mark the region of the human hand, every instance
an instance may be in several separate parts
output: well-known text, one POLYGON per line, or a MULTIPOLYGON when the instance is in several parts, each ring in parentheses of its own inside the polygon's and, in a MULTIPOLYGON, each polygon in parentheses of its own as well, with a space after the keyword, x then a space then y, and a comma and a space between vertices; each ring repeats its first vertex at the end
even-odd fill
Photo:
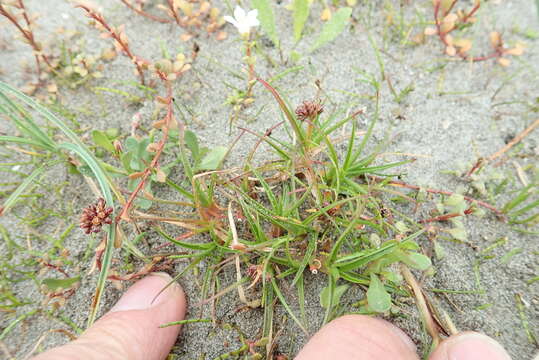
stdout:
POLYGON ((175 282, 162 293, 152 302, 156 294, 173 279, 165 273, 154 273, 131 286, 114 307, 76 340, 67 344, 47 351, 39 355, 31 360, 149 360, 163 360, 168 355, 178 336, 181 326, 175 326, 159 328, 162 324, 181 320, 185 317, 186 309, 186 299, 182 288, 175 282))
MULTIPOLYGON (((159 328, 159 325, 184 319, 186 310, 186 300, 182 288, 175 282, 168 288, 151 304, 156 293, 172 280, 167 274, 157 273, 140 280, 128 290, 111 310, 76 340, 63 346, 49 350, 37 356, 32 360, 71 360, 75 359, 88 360, 126 360, 161 360, 165 359, 176 340, 180 330, 179 326, 159 328)), ((415 345, 405 333, 388 322, 373 317, 358 315, 348 315, 334 320, 318 331, 298 354, 295 360, 374 360, 380 359, 403 360, 418 360, 415 345)), ((472 332, 465 332, 445 340, 431 355, 429 360, 510 360, 509 356, 497 342, 487 336, 472 332)))
MULTIPOLYGON (((342 359, 353 360, 376 360, 380 359, 403 360, 419 360, 414 343, 403 331, 386 321, 373 317, 361 315, 347 315, 339 318, 329 323, 316 333, 299 353, 295 360, 320 360, 325 359, 338 360, 342 359)), ((430 356, 428 360, 512 360, 500 344, 488 336, 474 332, 462 332, 443 341, 430 356)))

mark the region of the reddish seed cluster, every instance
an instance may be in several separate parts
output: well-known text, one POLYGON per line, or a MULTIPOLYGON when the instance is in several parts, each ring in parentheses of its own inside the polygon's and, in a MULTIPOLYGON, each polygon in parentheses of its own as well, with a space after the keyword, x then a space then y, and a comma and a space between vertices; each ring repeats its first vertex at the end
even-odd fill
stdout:
POLYGON ((111 215, 114 210, 110 207, 107 208, 104 198, 99 198, 96 204, 89 205, 88 207, 84 209, 80 219, 80 226, 85 232, 87 234, 100 232, 103 224, 111 224, 112 222, 111 215))
POLYGON ((323 112, 323 104, 319 101, 305 101, 295 109, 295 113, 299 120, 303 121, 306 119, 313 118, 323 112))
POLYGON ((247 268, 247 275, 253 280, 257 278, 258 272, 258 266, 253 264, 247 268))
MULTIPOLYGON (((247 268, 246 272, 248 276, 252 279, 254 283, 258 282, 260 280, 263 273, 263 265, 261 264, 258 265, 252 264, 247 268)), ((271 278, 271 275, 268 273, 266 273, 265 277, 268 282, 271 278)))

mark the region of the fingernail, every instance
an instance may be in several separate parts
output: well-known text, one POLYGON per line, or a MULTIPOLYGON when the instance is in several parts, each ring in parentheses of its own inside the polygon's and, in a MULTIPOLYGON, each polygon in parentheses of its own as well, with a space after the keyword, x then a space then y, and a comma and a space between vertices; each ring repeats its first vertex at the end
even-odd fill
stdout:
POLYGON ((166 286, 173 280, 168 274, 161 272, 157 272, 149 275, 131 286, 128 290, 119 300, 116 304, 110 311, 111 312, 134 310, 142 310, 154 307, 167 301, 174 296, 180 287, 175 281, 165 289, 166 286))
POLYGON ((501 345, 493 339, 485 335, 477 333, 473 333, 464 333, 455 337, 454 339, 449 339, 446 345, 447 347, 447 356, 448 360, 511 360, 509 355, 501 345))

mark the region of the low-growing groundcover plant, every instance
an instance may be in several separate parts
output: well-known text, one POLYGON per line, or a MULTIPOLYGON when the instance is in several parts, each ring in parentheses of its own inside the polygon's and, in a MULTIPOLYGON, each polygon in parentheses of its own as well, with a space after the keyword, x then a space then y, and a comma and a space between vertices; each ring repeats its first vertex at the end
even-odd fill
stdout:
MULTIPOLYGON (((32 279, 47 299, 37 308, 13 318, 0 334, 0 341, 26 319, 39 312, 68 324, 76 332, 82 330, 61 315, 61 307, 76 291, 84 274, 65 271, 72 261, 62 247, 62 241, 72 230, 87 233, 88 249, 82 262, 99 273, 88 317, 88 326, 97 318, 106 285, 139 278, 153 271, 170 270, 179 262, 189 263, 176 275, 177 280, 194 275, 206 263, 196 306, 215 308, 218 300, 226 294, 235 293, 246 308, 263 308, 262 329, 255 339, 242 336, 243 347, 222 356, 271 357, 279 341, 275 311, 282 307, 297 326, 307 334, 309 318, 305 306, 306 271, 327 282, 319 297, 325 323, 350 310, 340 302, 353 287, 364 289, 365 296, 357 299, 352 312, 400 316, 403 299, 415 298, 424 326, 432 338, 431 349, 437 345, 443 335, 458 332, 450 318, 424 291, 415 276, 434 272, 429 254, 444 252, 438 237, 446 236, 465 243, 464 216, 492 216, 528 231, 538 221, 535 178, 500 209, 489 202, 444 189, 424 188, 399 180, 403 165, 415 161, 409 157, 387 164, 380 155, 387 142, 374 143, 372 137, 379 116, 381 85, 386 80, 382 65, 379 77, 368 75, 362 80, 370 86, 373 116, 368 118, 361 109, 325 106, 325 98, 308 99, 292 105, 273 84, 256 74, 252 54, 257 44, 244 34, 247 90, 241 93, 242 106, 255 100, 251 93, 255 86, 270 93, 280 110, 280 116, 266 132, 256 132, 241 123, 235 142, 207 149, 189 125, 179 119, 179 100, 173 96, 172 84, 194 65, 198 50, 188 59, 182 53, 155 61, 140 57, 132 51, 123 26, 112 26, 95 7, 79 4, 103 37, 114 44, 114 51, 129 58, 142 88, 155 95, 155 114, 151 129, 136 129, 130 134, 92 129, 88 138, 81 135, 46 106, 6 83, 0 82, 0 115, 15 131, 0 136, 0 141, 14 151, 31 157, 32 172, 21 182, 8 182, 12 189, 3 195, 0 214, 38 206, 38 195, 31 190, 42 185, 42 177, 53 172, 56 166, 64 166, 85 181, 94 197, 79 214, 53 215, 72 222, 57 238, 49 237, 55 248, 45 253, 28 251, 30 260, 12 266, 9 261, 26 248, 12 239, 6 229, 0 228, 9 252, 2 264, 2 310, 9 313, 27 304, 10 289, 13 279, 32 279), (256 137, 256 145, 245 154, 243 163, 232 166, 225 161, 244 137, 256 137), (144 253, 143 241, 165 241, 166 251, 144 253), (223 287, 223 273, 233 268, 236 281, 223 287), (41 269, 39 274, 20 269, 24 266, 41 269), (267 152, 264 161, 256 160, 260 151, 267 152), (287 136, 275 135, 282 128, 287 136)), ((203 18, 218 30, 223 23, 208 4, 190 16, 190 2, 167 1, 163 8, 167 19, 148 14, 144 2, 121 1, 133 11, 158 22, 175 22, 182 27, 200 28, 193 19, 203 18)), ((327 20, 310 51, 316 50, 341 33, 351 17, 351 7, 341 7, 327 20)), ((295 42, 301 41, 311 4, 307 1, 297 0, 291 5, 295 42)), ((269 17, 268 2, 254 0, 253 5, 260 13, 260 26, 279 45, 272 12, 269 17)), ((539 126, 537 121, 501 150, 502 154, 539 126)), ((195 314, 181 323, 212 322, 219 327, 219 318, 198 318, 195 314)), ((47 56, 36 52, 36 65, 41 72, 47 56)), ((465 175, 472 178, 488 160, 480 162, 465 175)), ((40 219, 21 217, 24 224, 33 224, 40 219)), ((292 51, 290 57, 297 62, 301 55, 292 51)), ((257 25, 251 14, 250 27, 257 25)), ((442 34, 447 42, 448 31, 442 34)))
MULTIPOLYGON (((342 313, 339 300, 352 285, 366 288, 366 297, 358 302, 357 312, 366 314, 399 312, 394 296, 416 296, 434 347, 440 339, 440 331, 451 333, 456 331, 447 315, 432 317, 437 306, 425 298, 410 269, 427 271, 431 266, 430 258, 424 255, 416 240, 426 236, 434 240, 438 232, 447 231, 457 238, 464 231, 457 221, 453 229, 443 230, 433 223, 461 217, 485 208, 500 216, 505 214, 486 203, 446 191, 422 189, 416 194, 404 194, 394 187, 415 188, 394 178, 399 166, 412 160, 376 165, 378 145, 372 153, 364 152, 376 121, 376 116, 366 131, 357 131, 357 118, 362 112, 324 112, 323 104, 318 101, 305 101, 293 111, 277 91, 261 78, 257 80, 273 94, 282 111, 283 119, 265 133, 243 130, 259 139, 241 167, 223 168, 223 161, 234 146, 203 149, 195 134, 182 125, 168 131, 171 140, 163 150, 164 160, 157 167, 144 169, 144 159, 151 160, 156 139, 136 139, 130 136, 122 141, 113 140, 102 133, 94 133, 95 148, 85 144, 48 110, 8 85, 0 84, 2 112, 18 129, 22 136, 1 136, 0 141, 14 143, 50 153, 52 158, 35 170, 4 203, 2 211, 7 212, 37 177, 55 163, 65 162, 87 179, 89 184, 100 184, 94 189, 99 200, 85 209, 81 217, 81 226, 85 232, 92 233, 102 243, 95 249, 95 265, 109 280, 131 280, 167 266, 178 259, 187 259, 191 262, 177 278, 185 276, 201 261, 213 263, 205 275, 200 304, 210 304, 225 293, 237 291, 240 301, 249 307, 265 308, 263 331, 258 346, 266 345, 266 355, 272 352, 274 331, 272 314, 277 303, 283 306, 300 328, 307 332, 304 304, 304 271, 326 275, 327 285, 320 295, 320 302, 325 311, 324 324, 342 313), (144 254, 124 234, 144 224, 182 251, 181 255, 155 256, 144 254), (404 213, 422 205, 421 193, 442 194, 444 206, 436 216, 415 222, 404 213), (111 267, 113 248, 121 248, 142 258, 146 265, 132 273, 121 275, 111 267), (40 131, 33 117, 41 114, 59 129, 69 141, 59 143, 40 131), (184 198, 180 203, 156 198, 148 186, 153 183, 166 184, 184 198), (237 281, 223 290, 218 288, 219 274, 228 263, 235 268, 237 281), (275 158, 261 164, 254 163, 253 158, 262 143, 273 150, 275 158), (299 312, 294 312, 283 294, 282 286, 293 287, 297 292, 299 312), (180 216, 166 209, 159 210, 160 203, 171 203, 194 209, 188 216, 180 216), (128 179, 128 188, 139 189, 136 197, 123 198, 120 178, 128 179), (272 131, 281 126, 289 128, 290 140, 273 138, 272 131), (184 230, 182 235, 174 237, 165 230, 171 225, 184 230), (336 131, 346 126, 349 130, 348 135, 339 137, 336 131), (189 238, 205 233, 204 241, 193 242, 189 238), (336 148, 341 141, 346 150, 340 157, 336 148), (172 170, 185 176, 183 180, 171 175, 172 170)), ((45 279, 41 282, 48 290, 50 299, 69 299, 79 278, 65 275, 63 280, 45 279)), ((100 286, 95 295, 92 315, 96 312, 101 290, 100 286)), ((47 265, 61 271, 61 265, 47 265)), ((377 93, 377 82, 373 82, 373 89, 377 93)))

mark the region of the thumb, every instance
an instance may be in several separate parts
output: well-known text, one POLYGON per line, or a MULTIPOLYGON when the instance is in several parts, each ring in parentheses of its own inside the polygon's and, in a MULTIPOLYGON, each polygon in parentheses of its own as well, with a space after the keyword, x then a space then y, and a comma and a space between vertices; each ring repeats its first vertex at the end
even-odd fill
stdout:
POLYGON ((430 360, 511 360, 511 358, 501 345, 493 339, 485 335, 474 332, 464 332, 452 336, 441 343, 431 355, 430 360))
POLYGON ((182 320, 185 316, 186 308, 186 299, 180 285, 175 282, 162 293, 152 302, 157 293, 165 287, 172 279, 169 275, 162 273, 155 273, 135 283, 120 299, 114 307, 76 340, 63 346, 44 352, 32 360, 72 360, 76 359, 91 360, 114 360, 118 359, 139 360, 163 360, 169 353, 176 340, 180 330, 180 326, 173 326, 159 329, 160 325, 170 322, 182 320))

